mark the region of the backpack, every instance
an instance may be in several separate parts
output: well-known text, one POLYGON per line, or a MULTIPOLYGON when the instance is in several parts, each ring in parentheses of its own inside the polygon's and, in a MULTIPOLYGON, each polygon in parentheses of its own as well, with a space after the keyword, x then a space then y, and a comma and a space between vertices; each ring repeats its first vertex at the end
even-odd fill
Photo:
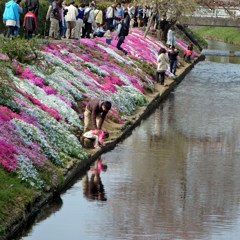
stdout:
POLYGON ((83 17, 83 22, 86 23, 87 23, 91 10, 91 9, 85 13, 83 17))

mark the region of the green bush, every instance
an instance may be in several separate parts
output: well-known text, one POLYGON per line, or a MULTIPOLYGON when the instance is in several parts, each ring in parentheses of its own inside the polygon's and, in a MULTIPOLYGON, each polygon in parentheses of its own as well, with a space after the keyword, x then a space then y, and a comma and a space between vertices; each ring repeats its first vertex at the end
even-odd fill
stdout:
POLYGON ((8 56, 10 61, 16 60, 21 63, 27 63, 31 64, 38 56, 38 49, 40 49, 41 43, 38 39, 37 36, 36 36, 29 40, 23 39, 25 38, 18 37, 13 40, 9 38, 1 38, 0 41, 0 52, 8 56))

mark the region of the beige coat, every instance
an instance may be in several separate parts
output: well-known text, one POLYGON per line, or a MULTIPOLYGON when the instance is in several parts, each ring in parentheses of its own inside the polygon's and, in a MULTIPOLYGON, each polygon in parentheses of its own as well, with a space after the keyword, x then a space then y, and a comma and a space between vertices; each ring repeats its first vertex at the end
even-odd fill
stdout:
POLYGON ((98 9, 94 10, 94 16, 96 24, 102 24, 103 22, 103 12, 100 10, 96 10, 98 9))
POLYGON ((157 71, 166 71, 168 68, 168 61, 169 63, 167 55, 163 53, 162 53, 158 56, 157 61, 157 71))

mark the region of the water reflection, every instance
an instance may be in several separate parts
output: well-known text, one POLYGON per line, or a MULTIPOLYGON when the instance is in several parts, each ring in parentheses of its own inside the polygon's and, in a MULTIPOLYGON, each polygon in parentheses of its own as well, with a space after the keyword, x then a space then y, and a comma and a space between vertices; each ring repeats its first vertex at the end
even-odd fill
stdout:
MULTIPOLYGON (((57 196, 53 202, 51 202, 42 208, 40 212, 36 215, 35 219, 28 223, 27 224, 22 235, 30 235, 33 230, 33 226, 36 225, 38 225, 45 221, 47 221, 48 218, 57 212, 60 211, 63 205, 63 201, 62 201, 61 197, 57 196)), ((14 239, 23 239, 19 236, 18 236, 14 239)))
POLYGON ((103 164, 102 160, 100 157, 96 162, 94 166, 92 167, 91 168, 82 179, 82 186, 84 195, 87 199, 92 200, 107 201, 107 199, 105 195, 104 185, 103 184, 100 175, 103 170, 105 172, 107 169, 107 165, 103 164))
POLYGON ((206 62, 199 63, 169 98, 127 139, 111 152, 106 154, 92 167, 85 177, 79 181, 61 197, 64 203, 59 211, 49 217, 42 223, 34 227, 24 239, 93 240, 131 239, 198 240, 238 240, 240 232, 240 127, 239 123, 240 115, 239 95, 240 89, 240 69, 237 65, 206 62), (106 175, 101 166, 103 158, 108 167, 106 175))
MULTIPOLYGON (((231 52, 237 52, 240 50, 240 46, 226 43, 217 41, 214 41, 208 40, 208 49, 215 50, 228 50, 231 52)), ((230 63, 239 64, 240 62, 240 58, 239 56, 237 57, 232 55, 228 57, 222 56, 206 56, 206 60, 208 61, 222 63, 230 63)))

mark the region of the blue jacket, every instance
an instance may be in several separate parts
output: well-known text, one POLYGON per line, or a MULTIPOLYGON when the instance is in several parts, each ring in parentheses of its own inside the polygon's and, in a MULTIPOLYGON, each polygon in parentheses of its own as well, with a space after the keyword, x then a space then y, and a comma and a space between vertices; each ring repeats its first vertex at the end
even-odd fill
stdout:
POLYGON ((19 20, 19 16, 18 5, 14 0, 10 0, 9 2, 5 3, 5 9, 3 15, 3 19, 4 21, 9 20, 13 20, 17 22, 19 20))

